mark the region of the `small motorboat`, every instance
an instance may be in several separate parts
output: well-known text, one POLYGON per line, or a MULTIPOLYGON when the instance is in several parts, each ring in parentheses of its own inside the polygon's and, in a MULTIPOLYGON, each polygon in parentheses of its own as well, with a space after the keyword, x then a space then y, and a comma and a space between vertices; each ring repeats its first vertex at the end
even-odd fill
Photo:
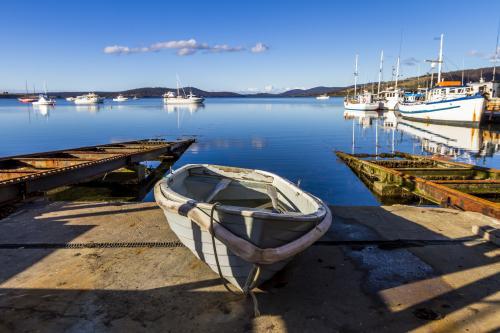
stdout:
POLYGON ((281 269, 296 255, 306 249, 326 233, 332 223, 332 216, 327 206, 319 199, 304 191, 289 181, 274 174, 264 171, 203 164, 191 164, 178 169, 156 184, 154 192, 156 201, 163 210, 170 227, 184 245, 192 251, 194 255, 207 264, 216 273, 242 291, 247 292, 270 278, 281 269))
POLYGON ((327 100, 331 97, 330 96, 326 94, 321 94, 323 95, 319 95, 315 98, 318 100, 327 100))
POLYGON ((51 98, 44 94, 40 94, 38 100, 37 100, 31 103, 34 105, 50 105, 52 106, 56 104, 56 103, 55 99, 51 98))
POLYGON ((116 102, 123 102, 128 100, 128 97, 126 97, 121 94, 120 94, 115 98, 113 98, 113 101, 116 102))
POLYGON ((76 98, 77 97, 68 97, 67 96, 66 101, 70 102, 74 102, 76 98))

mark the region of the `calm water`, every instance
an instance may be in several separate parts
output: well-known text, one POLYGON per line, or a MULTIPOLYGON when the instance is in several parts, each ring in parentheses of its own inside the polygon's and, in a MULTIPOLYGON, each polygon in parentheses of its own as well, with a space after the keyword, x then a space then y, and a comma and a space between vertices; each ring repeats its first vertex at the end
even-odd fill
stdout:
MULTIPOLYGON (((375 113, 359 113, 344 115, 341 98, 319 101, 309 98, 277 99, 259 99, 214 98, 206 100, 204 108, 164 107, 160 99, 145 99, 118 104, 109 101, 98 107, 76 106, 61 99, 55 108, 39 108, 20 104, 14 100, 0 100, 0 156, 37 152, 120 141, 159 137, 170 139, 185 136, 196 136, 198 142, 176 163, 175 168, 188 163, 210 163, 268 170, 296 182, 300 180, 301 187, 330 203, 345 205, 377 205, 378 201, 348 168, 335 157, 334 150, 374 153, 378 152, 403 151, 413 153, 439 152, 455 159, 490 167, 500 167, 499 140, 500 133, 490 130, 420 124, 406 121, 392 124, 375 113)), ((150 194, 146 200, 153 200, 150 194)))

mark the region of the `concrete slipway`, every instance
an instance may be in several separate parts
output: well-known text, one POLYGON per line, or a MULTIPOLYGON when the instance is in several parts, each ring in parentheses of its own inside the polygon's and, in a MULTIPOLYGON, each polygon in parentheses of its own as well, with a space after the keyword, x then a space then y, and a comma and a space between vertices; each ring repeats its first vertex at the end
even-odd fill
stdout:
MULTIPOLYGON (((478 214, 435 208, 412 207, 396 205, 388 207, 333 207, 335 222, 324 240, 329 242, 314 246, 298 257, 280 274, 256 292, 262 317, 253 318, 252 301, 228 293, 220 283, 218 276, 183 247, 165 248, 43 249, 0 249, 0 332, 127 332, 154 331, 169 332, 198 331, 211 332, 278 331, 301 332, 494 332, 500 330, 500 248, 473 233, 472 225, 498 226, 498 222, 478 214), (406 240, 387 243, 383 240, 406 240)), ((175 235, 170 231, 161 211, 154 203, 38 202, 24 204, 17 212, 0 221, 0 244, 28 243, 176 241, 175 235)))

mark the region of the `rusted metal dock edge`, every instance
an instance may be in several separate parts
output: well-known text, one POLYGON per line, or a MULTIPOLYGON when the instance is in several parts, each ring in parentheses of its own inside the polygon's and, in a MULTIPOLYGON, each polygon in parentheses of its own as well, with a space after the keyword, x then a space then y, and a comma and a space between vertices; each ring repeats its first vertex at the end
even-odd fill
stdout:
POLYGON ((47 191, 54 188, 86 181, 100 177, 109 172, 128 166, 133 166, 142 161, 155 160, 175 160, 193 143, 194 139, 176 141, 154 140, 144 140, 124 142, 95 146, 84 147, 0 158, 0 204, 24 198, 32 194, 47 191))
POLYGON ((384 197, 403 197, 410 194, 416 195, 445 207, 457 208, 466 211, 478 212, 496 218, 500 218, 500 204, 477 196, 478 195, 487 195, 498 196, 500 192, 500 170, 484 168, 462 163, 397 152, 393 154, 381 154, 377 155, 365 154, 348 154, 337 150, 336 155, 340 158, 377 194, 384 197), (373 158, 382 158, 378 160, 373 158), (392 158, 388 160, 384 158, 392 158))

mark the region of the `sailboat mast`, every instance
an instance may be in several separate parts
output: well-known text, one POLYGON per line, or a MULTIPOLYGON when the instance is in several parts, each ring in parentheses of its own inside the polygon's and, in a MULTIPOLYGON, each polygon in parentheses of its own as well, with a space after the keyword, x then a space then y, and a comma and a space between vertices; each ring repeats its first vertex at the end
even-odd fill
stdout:
POLYGON ((463 87, 464 84, 464 58, 462 58, 462 68, 461 79, 461 83, 463 87))
POLYGON ((179 77, 177 73, 176 75, 176 86, 177 96, 179 96, 179 77))
POLYGON ((400 42, 398 55, 397 59, 396 70, 395 87, 395 90, 397 90, 398 82, 399 78, 400 62, 401 53, 403 38, 403 31, 401 31, 400 42))
POLYGON ((438 62, 438 77, 437 79, 438 85, 440 81, 441 82, 442 69, 443 57, 443 44, 444 34, 441 34, 440 37, 440 46, 438 62))
POLYGON ((500 27, 500 20, 497 32, 496 47, 495 49, 494 64, 492 78, 493 83, 496 79, 496 68, 498 56, 499 43, 500 27))
POLYGON ((26 95, 30 94, 28 92, 28 90, 27 79, 25 82, 26 95))
POLYGON ((398 56, 397 60, 396 69, 395 86, 395 90, 397 89, 398 83, 399 74, 400 62, 400 56, 398 56))
POLYGON ((358 68, 358 56, 356 53, 355 60, 355 64, 354 81, 354 96, 358 95, 357 94, 357 86, 358 68))
POLYGON ((381 94, 380 93, 381 82, 383 69, 383 49, 381 52, 380 62, 379 71, 378 80, 377 95, 381 94))

